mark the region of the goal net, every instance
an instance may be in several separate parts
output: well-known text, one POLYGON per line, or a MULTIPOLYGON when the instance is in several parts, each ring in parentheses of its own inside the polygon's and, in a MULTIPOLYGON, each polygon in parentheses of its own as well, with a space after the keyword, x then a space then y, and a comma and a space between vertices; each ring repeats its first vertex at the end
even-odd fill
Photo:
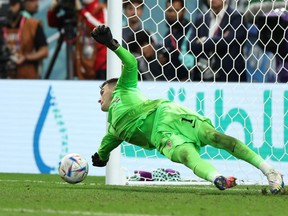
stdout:
MULTIPOLYGON (((167 98, 190 108, 210 118, 217 130, 240 139, 254 151, 285 175, 288 169, 288 156, 286 148, 288 141, 288 93, 287 89, 288 65, 287 58, 288 40, 287 23, 288 25, 287 1, 253 1, 229 0, 220 12, 213 11, 208 1, 184 1, 183 7, 180 1, 165 0, 161 1, 147 0, 141 1, 123 0, 122 44, 136 56, 139 63, 139 88, 150 98, 167 98)), ((113 153, 107 169, 106 183, 111 184, 211 184, 195 176, 192 171, 183 165, 171 162, 155 150, 149 151, 123 141, 120 147, 113 153)), ((201 157, 210 162, 225 176, 235 176, 238 180, 238 184, 268 184, 267 180, 259 170, 247 163, 237 159, 226 152, 206 145, 201 150, 201 157)), ((118 2, 108 1, 108 15, 110 5, 118 2)))

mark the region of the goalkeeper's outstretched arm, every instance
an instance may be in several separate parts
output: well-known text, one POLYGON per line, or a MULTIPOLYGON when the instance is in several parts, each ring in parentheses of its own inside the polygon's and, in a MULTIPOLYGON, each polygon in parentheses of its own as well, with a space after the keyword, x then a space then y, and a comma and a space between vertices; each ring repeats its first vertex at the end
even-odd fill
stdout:
MULTIPOLYGON (((104 82, 101 87, 101 97, 99 101, 102 111, 108 111, 109 115, 107 116, 112 116, 112 113, 110 113, 109 108, 113 99, 113 92, 117 92, 118 90, 129 89, 137 88, 138 76, 138 66, 136 58, 127 50, 120 45, 113 37, 109 28, 103 25, 97 27, 91 32, 91 36, 99 43, 103 44, 115 53, 121 60, 124 66, 123 67, 121 75, 117 83, 117 79, 111 79, 104 82)), ((110 125, 109 123, 108 131, 102 140, 101 144, 98 150, 92 157, 93 166, 99 166, 101 167, 106 165, 109 159, 110 153, 113 149, 120 145, 123 140, 121 140, 116 136, 111 134, 109 129, 110 125)))
POLYGON ((121 60, 123 64, 123 67, 121 75, 118 82, 118 86, 125 87, 137 87, 138 77, 138 63, 134 55, 120 45, 113 37, 110 28, 104 25, 101 25, 96 28, 91 32, 91 36, 99 43, 103 44, 104 45, 114 52, 121 60))

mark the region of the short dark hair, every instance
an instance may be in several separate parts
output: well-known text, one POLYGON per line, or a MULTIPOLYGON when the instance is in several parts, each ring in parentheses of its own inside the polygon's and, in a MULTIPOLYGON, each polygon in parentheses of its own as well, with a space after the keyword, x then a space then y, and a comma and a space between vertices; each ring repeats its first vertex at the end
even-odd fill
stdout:
POLYGON ((16 3, 22 3, 22 0, 9 0, 9 4, 12 5, 16 3))
POLYGON ((142 9, 144 7, 143 0, 125 0, 123 3, 123 8, 125 8, 129 5, 139 4, 142 9))
POLYGON ((184 7, 185 5, 184 4, 184 0, 167 0, 166 3, 166 5, 171 3, 172 4, 175 2, 180 2, 181 6, 184 7))
POLYGON ((106 84, 112 84, 116 85, 117 81, 118 83, 118 78, 110 78, 112 79, 107 79, 109 80, 104 81, 100 87, 101 90, 106 84))

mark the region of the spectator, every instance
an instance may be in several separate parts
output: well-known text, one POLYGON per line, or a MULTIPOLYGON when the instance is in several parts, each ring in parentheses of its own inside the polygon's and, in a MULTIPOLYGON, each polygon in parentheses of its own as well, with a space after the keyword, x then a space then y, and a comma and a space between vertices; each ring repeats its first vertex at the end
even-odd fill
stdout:
POLYGON ((204 15, 202 14, 198 17, 196 19, 192 36, 193 40, 191 46, 192 53, 197 57, 197 66, 193 72, 194 74, 194 80, 209 81, 230 81, 234 82, 243 81, 247 81, 246 76, 245 63, 244 58, 242 53, 242 49, 247 33, 243 17, 237 9, 232 9, 228 4, 226 0, 205 0, 205 3, 209 9, 204 15))
POLYGON ((22 11, 22 15, 26 17, 26 18, 30 18, 35 14, 38 12, 39 3, 38 0, 24 0, 23 5, 24 10, 22 11))
POLYGON ((78 68, 77 72, 79 79, 88 79, 105 80, 107 71, 107 50, 105 46, 101 44, 94 42, 90 35, 90 33, 94 27, 106 22, 106 4, 102 3, 97 0, 83 0, 84 8, 80 11, 81 15, 79 15, 78 19, 79 21, 77 26, 77 30, 78 34, 76 45, 76 62, 78 61, 78 68), (88 60, 88 66, 90 62, 93 69, 92 72, 95 71, 96 75, 95 76, 87 77, 83 76, 83 67, 79 71, 81 65, 87 65, 87 59, 92 56, 89 56, 89 49, 92 50, 91 44, 94 44, 94 52, 90 61, 88 60), (92 15, 95 19, 94 23, 91 18, 88 18, 92 15), (81 59, 81 64, 79 61, 81 59))
MULTIPOLYGON (((128 49, 128 45, 127 42, 132 38, 135 33, 143 29, 141 18, 143 14, 144 9, 144 5, 143 0, 124 0, 123 5, 124 12, 125 18, 127 22, 123 24, 122 37, 123 41, 122 42, 124 47, 128 49)), ((151 34, 151 32, 147 30, 145 30, 147 33, 151 34)), ((157 43, 156 38, 154 38, 155 43, 157 43)))
POLYGON ((188 38, 189 40, 192 29, 190 21, 185 18, 186 8, 185 10, 184 0, 167 0, 166 5, 165 15, 167 24, 169 29, 165 35, 163 52, 166 58, 167 63, 164 67, 165 75, 166 79, 172 81, 172 80, 177 81, 177 80, 184 81, 188 80, 190 77, 190 73, 189 71, 193 65, 194 58, 191 54, 187 55, 186 53, 188 49, 184 50, 182 45, 186 45, 188 38), (188 63, 185 58, 187 65, 183 64, 183 55, 190 58, 188 63))
POLYGON ((7 28, 4 28, 4 38, 13 54, 12 58, 16 66, 14 70, 9 71, 8 78, 17 79, 36 79, 40 78, 39 64, 44 58, 48 56, 48 47, 46 39, 41 22, 33 18, 27 18, 21 14, 22 4, 21 0, 10 0, 9 2, 10 24, 8 24, 7 28))
POLYGON ((159 61, 161 57, 157 55, 156 46, 157 46, 152 36, 144 30, 141 30, 136 33, 131 35, 130 39, 126 42, 128 42, 128 47, 131 53, 136 57, 138 61, 139 77, 140 80, 164 80, 164 78, 162 70, 162 66, 159 61))
MULTIPOLYGON (((97 0, 83 0, 83 6, 80 0, 75 0, 76 14, 75 27, 76 25, 77 36, 73 42, 75 46, 74 61, 75 75, 81 80, 87 79, 92 80, 102 80, 106 79, 107 59, 106 57, 107 51, 106 47, 101 44, 96 43, 91 39, 90 34, 93 28, 99 25, 105 24, 106 20, 106 4, 97 0)), ((53 0, 50 8, 47 13, 48 23, 49 27, 55 27, 60 28, 64 26, 63 19, 62 15, 58 15, 62 5, 59 5, 58 0, 53 0)))

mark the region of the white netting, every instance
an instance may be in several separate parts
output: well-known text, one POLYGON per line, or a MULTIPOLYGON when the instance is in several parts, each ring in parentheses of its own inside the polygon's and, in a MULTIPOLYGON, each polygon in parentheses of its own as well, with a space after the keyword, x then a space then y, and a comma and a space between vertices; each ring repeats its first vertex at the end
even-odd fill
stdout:
MULTIPOLYGON (((286 133, 288 121, 287 112, 288 100, 284 85, 288 80, 288 64, 287 60, 288 40, 287 26, 288 22, 287 1, 227 1, 228 9, 218 14, 216 19, 212 19, 210 13, 212 9, 206 1, 184 1, 184 8, 179 1, 153 0, 140 1, 124 0, 123 17, 123 45, 136 55, 139 62, 139 81, 158 81, 140 83, 140 88, 151 97, 165 97, 183 104, 206 116, 210 117, 217 130, 237 137, 283 172, 287 165, 287 157, 286 146, 288 141, 286 133)), ((143 176, 148 175, 147 181, 156 180, 171 181, 188 180, 200 182, 198 178, 188 169, 179 164, 172 163, 155 151, 146 151, 138 147, 124 142, 121 147, 121 158, 126 175, 134 181, 143 180, 143 176), (176 173, 181 170, 176 178, 169 179, 167 169, 176 173), (153 177, 153 173, 159 171, 157 178, 153 177)), ((250 165, 244 162, 237 160, 225 152, 206 146, 201 152, 202 157, 214 164, 222 173, 235 176, 247 183, 251 182, 260 184, 267 183, 263 175, 250 165)))
POLYGON ((211 8, 207 6, 206 0, 200 1, 184 1, 185 8, 181 8, 181 1, 173 1, 172 7, 167 7, 167 1, 142 1, 143 3, 134 3, 137 9, 124 0, 123 44, 138 56, 139 64, 139 77, 143 80, 188 81, 223 81, 274 82, 287 82, 287 61, 286 52, 288 44, 287 27, 288 20, 287 1, 227 1, 231 7, 225 12, 219 14, 212 25, 209 20, 211 8), (166 34, 170 30, 170 34, 166 34))

